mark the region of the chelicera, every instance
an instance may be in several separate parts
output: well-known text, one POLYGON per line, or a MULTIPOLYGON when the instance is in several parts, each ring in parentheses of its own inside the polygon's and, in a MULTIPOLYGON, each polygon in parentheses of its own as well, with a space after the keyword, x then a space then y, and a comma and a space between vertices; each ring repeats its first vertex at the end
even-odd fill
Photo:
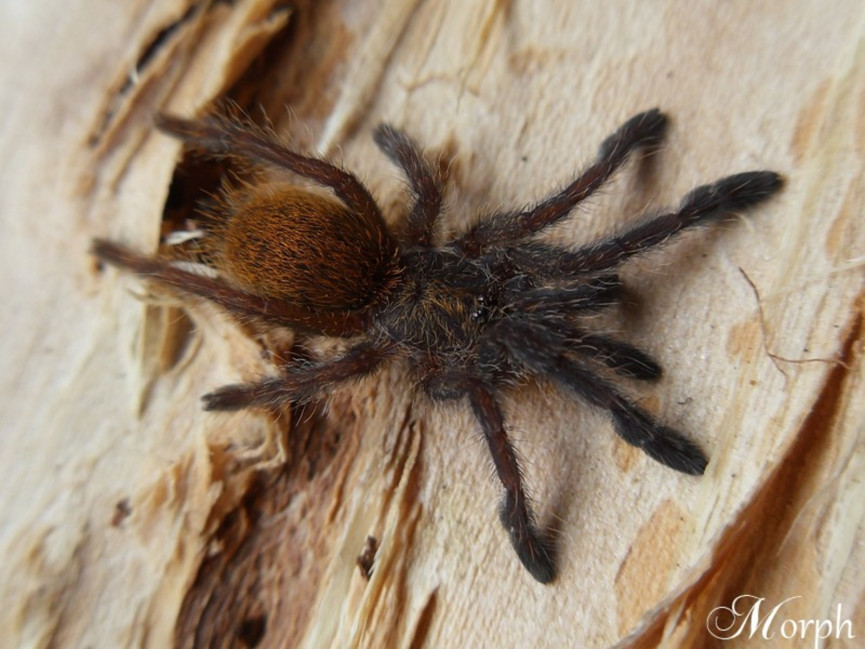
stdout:
POLYGON ((342 382, 371 375, 387 363, 403 362, 421 392, 434 401, 467 403, 486 441, 505 494, 499 515, 520 560, 536 580, 546 583, 555 577, 554 554, 531 509, 514 447, 509 439, 501 407, 503 393, 537 377, 549 377, 564 390, 609 413, 616 434, 662 464, 686 474, 702 475, 708 460, 698 446, 626 397, 614 384, 613 376, 645 381, 661 376, 660 364, 634 346, 592 329, 590 316, 618 302, 622 286, 616 269, 630 258, 665 243, 685 229, 714 221, 764 201, 783 185, 778 173, 754 171, 728 176, 690 191, 676 208, 646 216, 620 232, 571 249, 541 242, 536 236, 565 217, 610 178, 636 150, 657 148, 668 119, 656 108, 632 117, 602 143, 594 163, 561 191, 527 209, 493 214, 456 236, 443 241, 439 231, 443 202, 443 180, 409 137, 389 124, 378 127, 373 138, 385 155, 404 172, 414 197, 409 213, 397 227, 389 228, 369 191, 354 175, 323 159, 299 154, 282 145, 272 133, 235 119, 217 116, 195 119, 159 116, 160 129, 209 154, 291 172, 330 191, 318 192, 287 183, 243 185, 226 191, 221 202, 220 219, 204 242, 218 275, 201 274, 165 259, 145 256, 110 241, 95 241, 94 252, 103 261, 144 276, 177 291, 215 302, 235 317, 345 341, 340 349, 314 361, 291 362, 277 374, 254 382, 224 386, 202 397, 207 410, 225 411, 302 402, 319 397, 342 382))

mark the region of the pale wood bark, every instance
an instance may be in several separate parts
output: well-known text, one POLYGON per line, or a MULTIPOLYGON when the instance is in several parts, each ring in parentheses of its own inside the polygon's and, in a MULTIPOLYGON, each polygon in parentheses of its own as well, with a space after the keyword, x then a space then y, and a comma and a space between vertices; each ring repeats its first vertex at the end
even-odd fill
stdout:
POLYGON ((3 368, 0 629, 4 646, 297 646, 310 647, 713 646, 705 624, 712 610, 746 593, 766 598, 764 610, 785 600, 784 619, 834 619, 838 604, 859 638, 865 633, 863 298, 865 168, 865 13, 858 1, 682 3, 354 0, 284 4, 273 1, 39 2, 3 5, 0 72, 4 109, 0 143, 0 194, 3 368), (500 494, 475 425, 464 408, 438 409, 409 399, 409 378, 397 368, 335 394, 328 408, 296 418, 203 413, 197 397, 217 385, 273 372, 257 339, 205 304, 148 296, 140 280, 97 268, 87 251, 92 236, 107 236, 153 252, 180 146, 149 126, 158 109, 191 115, 226 97, 265 113, 296 146, 335 156, 367 182, 392 219, 403 209, 402 179, 371 143, 371 129, 384 119, 404 128, 443 160, 449 179, 447 224, 458 229, 490 208, 530 203, 559 186, 592 157, 600 140, 632 113, 657 105, 673 118, 666 147, 642 173, 632 166, 553 234, 558 242, 581 243, 624 222, 647 206, 673 203, 691 187, 736 171, 771 167, 789 179, 783 193, 739 223, 706 229, 631 265, 625 275, 641 305, 620 328, 661 360, 667 373, 640 401, 708 449, 712 462, 701 480, 678 476, 616 440, 604 416, 544 386, 512 394, 506 411, 541 518, 560 530, 560 576, 548 587, 533 582, 514 557, 494 512, 500 494), (354 564, 368 534, 381 541, 369 582, 354 564))

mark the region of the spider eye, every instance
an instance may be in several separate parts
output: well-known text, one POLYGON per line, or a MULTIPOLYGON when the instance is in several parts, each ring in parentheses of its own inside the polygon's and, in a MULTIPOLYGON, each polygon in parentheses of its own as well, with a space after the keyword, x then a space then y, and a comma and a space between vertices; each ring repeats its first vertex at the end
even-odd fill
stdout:
POLYGON ((475 298, 475 307, 470 313, 470 318, 474 324, 484 324, 489 321, 491 313, 492 302, 487 296, 479 296, 475 298))

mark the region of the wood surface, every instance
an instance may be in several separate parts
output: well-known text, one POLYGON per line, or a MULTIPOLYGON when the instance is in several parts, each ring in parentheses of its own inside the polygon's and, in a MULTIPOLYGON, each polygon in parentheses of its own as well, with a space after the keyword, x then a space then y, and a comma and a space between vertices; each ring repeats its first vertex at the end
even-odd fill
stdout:
POLYGON ((177 0, 33 0, 0 6, 0 246, 0 359, 0 476, 0 645, 20 647, 607 647, 813 646, 813 634, 800 640, 715 640, 706 629, 713 610, 747 593, 780 605, 783 619, 850 619, 856 639, 833 640, 831 647, 856 647, 865 633, 863 274, 865 263, 865 10, 856 0, 771 2, 378 0, 192 2, 177 0), (181 156, 180 144, 154 131, 150 120, 158 110, 194 116, 227 100, 270 122, 296 148, 334 157, 365 180, 392 221, 407 205, 403 179, 372 144, 371 128, 386 120, 413 134, 448 177, 446 225, 456 231, 496 208, 530 204, 559 187, 590 161, 602 139, 629 116, 657 105, 672 118, 666 144, 654 158, 632 165, 549 236, 561 244, 581 244, 726 173, 765 168, 785 174, 785 190, 744 218, 704 229, 628 265, 624 277, 635 299, 617 329, 661 360, 666 374, 656 386, 633 386, 641 404, 694 438, 712 458, 700 479, 677 475, 617 440, 606 416, 543 383, 510 393, 505 410, 542 523, 557 529, 560 573, 553 585, 540 585, 520 566, 496 517, 500 493, 484 443, 464 404, 440 408, 410 397, 411 378, 397 367, 335 392, 327 403, 301 412, 214 414, 201 411, 199 396, 216 386, 275 372, 271 360, 289 348, 290 339, 241 328, 211 306, 170 295, 113 269, 100 269, 88 253, 92 237, 108 237, 154 253, 163 234, 187 222, 197 190, 214 191, 223 168, 181 156), (369 534, 380 542, 368 581, 355 563, 369 534))

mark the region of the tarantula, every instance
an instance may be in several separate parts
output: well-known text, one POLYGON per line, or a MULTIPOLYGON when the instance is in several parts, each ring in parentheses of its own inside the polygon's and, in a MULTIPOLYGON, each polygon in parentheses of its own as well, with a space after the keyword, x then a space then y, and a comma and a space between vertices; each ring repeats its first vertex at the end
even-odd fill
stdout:
POLYGON ((210 154, 286 170, 329 189, 333 196, 288 184, 249 185, 227 191, 222 200, 224 216, 210 234, 208 250, 219 277, 195 273, 165 260, 144 256, 116 243, 97 239, 93 250, 101 260, 152 279, 175 290, 213 301, 235 316, 316 335, 346 339, 345 350, 317 362, 290 362, 278 376, 223 387, 203 397, 206 410, 225 411, 306 401, 347 380, 371 375, 388 361, 403 360, 424 393, 437 402, 466 400, 485 438, 505 494, 499 515, 520 560, 536 580, 545 583, 555 578, 555 560, 548 536, 540 531, 530 507, 516 453, 506 431, 499 396, 507 387, 535 377, 551 377, 558 385, 611 414, 615 433, 659 462, 685 474, 702 475, 708 461, 699 447, 624 396, 600 371, 638 380, 658 379, 662 370, 658 363, 636 347, 591 330, 585 317, 616 303, 622 291, 616 268, 631 257, 668 241, 683 229, 707 223, 765 200, 781 187, 782 177, 771 171, 742 172, 692 190, 675 209, 648 217, 618 233, 571 250, 541 242, 535 236, 567 216, 575 206, 602 186, 635 150, 657 148, 668 119, 656 108, 632 117, 602 143, 594 163, 558 193, 525 210, 496 213, 448 241, 436 241, 443 202, 442 178, 409 137, 389 124, 378 127, 373 138, 385 155, 405 173, 414 198, 409 214, 397 227, 388 228, 372 195, 354 175, 329 162, 290 151, 269 132, 228 117, 191 119, 159 115, 158 128, 210 154))

